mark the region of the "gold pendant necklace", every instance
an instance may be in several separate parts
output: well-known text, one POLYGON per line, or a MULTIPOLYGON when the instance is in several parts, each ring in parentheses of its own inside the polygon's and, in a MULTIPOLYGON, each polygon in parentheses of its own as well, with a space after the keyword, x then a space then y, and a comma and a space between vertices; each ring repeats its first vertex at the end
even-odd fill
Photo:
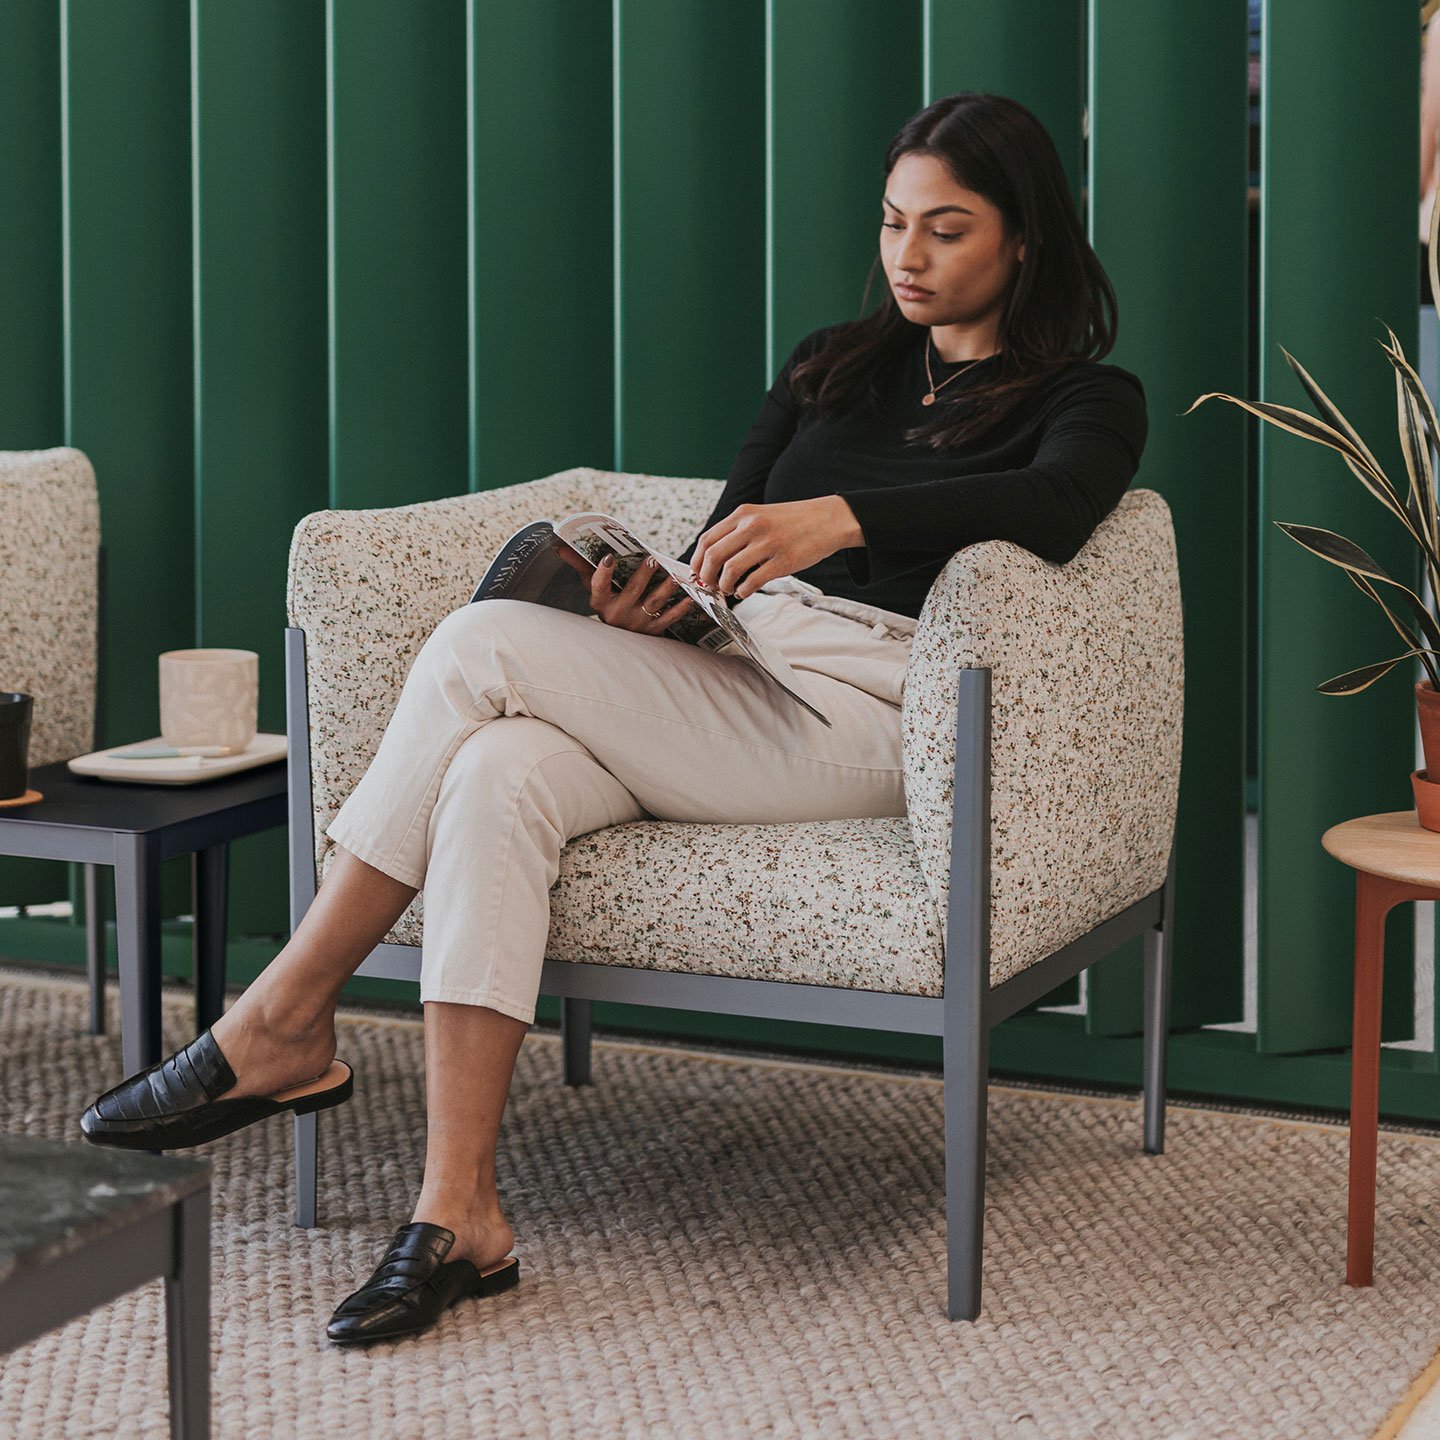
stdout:
POLYGON ((968 362, 965 366, 954 375, 948 377, 937 386, 934 382, 930 362, 930 347, 932 342, 928 334, 925 344, 925 359, 927 378, 929 385, 929 393, 922 397, 922 404, 929 406, 934 405, 937 392, 952 380, 968 372, 968 369, 985 357, 976 357, 968 362))

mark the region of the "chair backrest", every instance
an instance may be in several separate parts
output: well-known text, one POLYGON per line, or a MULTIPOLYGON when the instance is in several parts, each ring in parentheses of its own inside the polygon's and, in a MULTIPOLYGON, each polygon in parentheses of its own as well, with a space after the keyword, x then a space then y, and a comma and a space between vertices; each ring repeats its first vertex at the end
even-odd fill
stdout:
POLYGON ((991 670, 991 982, 998 985, 1164 884, 1177 815, 1183 715, 1183 623, 1177 553, 1169 506, 1154 490, 1128 490, 1075 558, 1063 565, 1046 562, 1016 544, 997 540, 972 544, 952 557, 927 594, 912 647, 901 703, 907 809, 922 868, 943 918, 948 902, 958 671, 965 666, 991 670))
POLYGON ((33 768, 94 750, 97 670, 97 566, 100 537, 98 492, 93 467, 85 454, 71 447, 28 451, 0 451, 0 688, 27 692, 35 696, 28 761, 33 768))
POLYGON ((417 653, 440 620, 466 602, 501 546, 525 523, 594 509, 619 515, 661 548, 674 553, 689 543, 713 508, 724 482, 707 478, 662 477, 577 467, 551 475, 493 490, 391 508, 317 511, 301 519, 293 533, 289 556, 287 607, 289 623, 305 631, 311 767, 317 881, 331 840, 323 833, 372 760, 417 653))

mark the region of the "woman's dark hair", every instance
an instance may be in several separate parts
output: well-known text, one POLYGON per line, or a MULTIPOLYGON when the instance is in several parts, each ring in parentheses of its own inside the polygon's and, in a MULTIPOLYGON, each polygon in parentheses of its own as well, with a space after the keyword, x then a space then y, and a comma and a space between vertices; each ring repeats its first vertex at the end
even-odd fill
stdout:
MULTIPOLYGON (((936 402, 933 416, 905 433, 906 439, 944 450, 986 430, 1057 372, 1079 360, 1103 358, 1114 347, 1118 313, 1113 287, 1083 232, 1055 144, 1033 112, 1005 96, 965 91, 937 99, 907 121, 886 150, 882 184, 903 154, 922 153, 938 158, 958 184, 985 197, 1000 210, 1008 237, 1024 239, 1027 253, 1003 306, 998 333, 1000 350, 994 372, 983 381, 936 402)), ((879 378, 898 362, 920 327, 903 315, 887 282, 882 304, 869 316, 835 327, 813 354, 796 364, 789 381, 796 399, 823 415, 879 401, 879 378)), ((862 311, 881 260, 877 253, 861 300, 862 311)))

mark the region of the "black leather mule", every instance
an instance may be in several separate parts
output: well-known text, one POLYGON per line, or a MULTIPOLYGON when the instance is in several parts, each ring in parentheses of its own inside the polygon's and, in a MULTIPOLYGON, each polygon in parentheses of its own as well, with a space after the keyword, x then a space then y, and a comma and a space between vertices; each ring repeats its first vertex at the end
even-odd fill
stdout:
POLYGON ((197 1039, 159 1063, 137 1073, 95 1100, 82 1115, 80 1125, 84 1137, 93 1143, 123 1148, 169 1150, 202 1144, 228 1134, 258 1120, 280 1113, 306 1114, 343 1103, 353 1092, 353 1075, 347 1063, 335 1060, 323 1075, 270 1096, 253 1096, 227 1100, 222 1097, 238 1082, 208 1028, 197 1039))
POLYGON ((482 1271, 466 1258, 447 1262, 444 1257, 456 1241, 452 1230, 426 1222, 413 1222, 400 1228, 376 1270, 361 1288, 339 1304, 327 1327, 327 1338, 338 1344, 352 1344, 393 1338, 422 1331, 432 1325, 449 1305, 466 1296, 489 1296, 514 1287, 519 1280, 519 1259, 511 1255, 482 1271))

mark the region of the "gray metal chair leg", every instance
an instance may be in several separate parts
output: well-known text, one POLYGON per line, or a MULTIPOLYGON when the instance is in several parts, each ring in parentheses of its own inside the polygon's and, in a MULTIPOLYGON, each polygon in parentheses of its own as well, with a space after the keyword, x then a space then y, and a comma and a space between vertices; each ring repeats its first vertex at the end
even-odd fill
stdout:
POLYGON ((591 1083, 591 1039, 593 1002, 588 999, 561 997, 561 1028, 563 1079, 565 1084, 575 1086, 591 1083))
POLYGON ((944 989, 942 1056, 946 1191, 947 1311, 950 1320, 976 1320, 981 1310, 988 1082, 990 962, 990 718, 991 678, 989 668, 966 668, 959 673, 948 902, 945 918, 944 989))
POLYGON ((313 1228, 317 1222, 317 1170, 318 1148, 317 1113, 295 1116, 294 1124, 296 1211, 295 1226, 302 1228, 313 1228))
POLYGON ((988 1094, 988 1026, 983 1022, 962 1025, 960 1034, 946 1033, 943 1043, 944 1085, 943 1092, 945 1160, 947 1260, 947 1311, 949 1319, 974 1321, 981 1310, 988 1094))
POLYGON ((1144 937, 1144 1149, 1149 1154, 1163 1154, 1166 1098, 1166 1062, 1170 1007, 1174 861, 1173 854, 1164 890, 1161 924, 1146 930, 1144 937))
POLYGON ((87 975, 89 991, 89 1032, 97 1035, 105 1033, 105 950, 104 919, 101 907, 100 865, 86 862, 83 866, 83 888, 86 917, 86 937, 87 975))

